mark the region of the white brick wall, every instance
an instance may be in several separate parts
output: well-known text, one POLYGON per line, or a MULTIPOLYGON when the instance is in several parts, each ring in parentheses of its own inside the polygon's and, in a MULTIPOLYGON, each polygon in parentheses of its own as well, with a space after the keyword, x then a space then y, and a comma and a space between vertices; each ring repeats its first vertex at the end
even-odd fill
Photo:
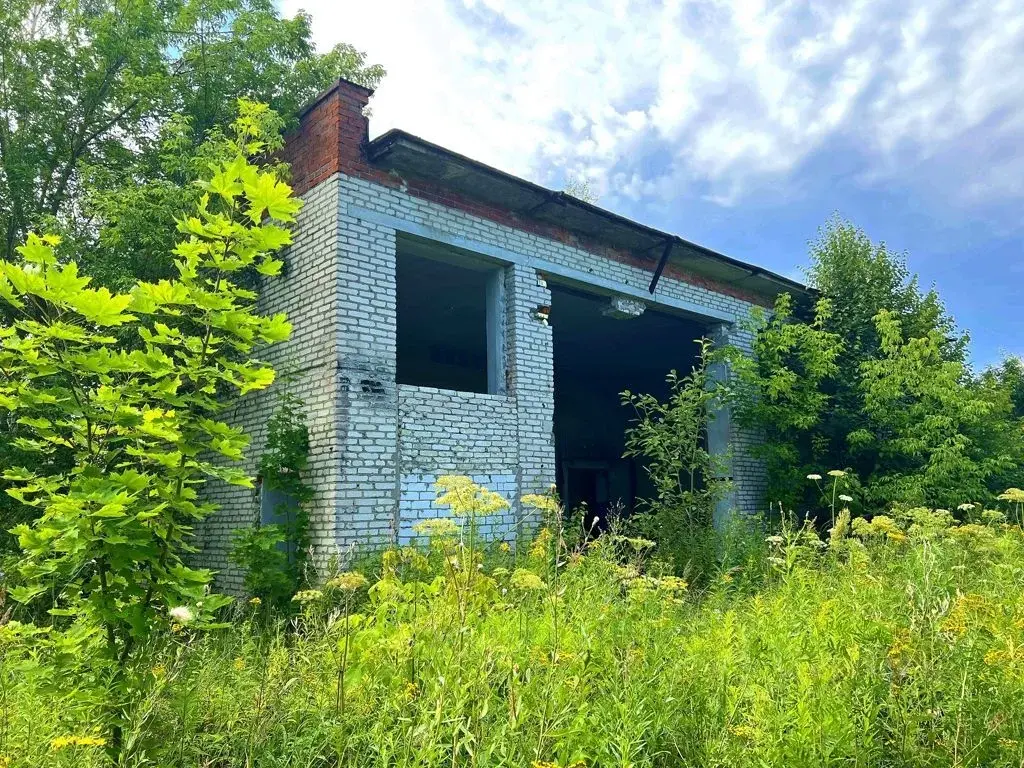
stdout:
MULTIPOLYGON (((469 523, 466 519, 451 515, 451 510, 446 506, 437 506, 435 484, 440 473, 411 473, 401 475, 400 519, 397 537, 399 544, 407 544, 415 540, 424 540, 413 530, 416 524, 427 519, 450 517, 468 532, 469 523)), ((498 472, 472 473, 472 480, 503 496, 509 503, 509 509, 503 512, 477 518, 476 528, 478 535, 484 539, 514 541, 517 531, 518 479, 515 472, 498 472)))
MULTIPOLYGON (((367 181, 339 175, 307 192, 294 243, 287 254, 287 276, 267 283, 260 306, 266 312, 286 311, 296 330, 292 340, 271 350, 270 361, 300 370, 294 392, 305 399, 311 433, 310 480, 317 493, 310 510, 317 558, 321 563, 337 553, 347 556, 356 546, 374 546, 408 537, 415 521, 437 512, 411 491, 447 472, 476 475, 514 501, 526 493, 543 493, 554 481, 552 330, 535 317, 537 307, 550 304, 550 292, 537 270, 523 262, 541 260, 629 288, 646 290, 651 272, 597 256, 578 248, 486 220, 367 181), (505 266, 505 340, 507 396, 484 395, 396 385, 396 227, 408 226, 454 238, 472 250, 474 245, 523 257, 505 266)), ((237 590, 240 576, 225 566, 231 529, 252 522, 257 510, 250 492, 215 485, 207 493, 222 509, 198 529, 202 564, 223 570, 221 586, 237 590)), ((743 449, 757 438, 732 426, 729 430, 736 504, 744 512, 756 511, 762 502, 764 471, 743 449)), ((745 318, 752 305, 737 298, 664 277, 655 296, 680 301, 745 318)), ((273 392, 240 399, 231 416, 254 436, 248 466, 260 455, 273 399, 273 392)), ((506 519, 495 520, 492 533, 503 537, 522 523, 515 503, 506 519)), ((737 327, 726 327, 721 337, 748 347, 750 342, 737 327)))
MULTIPOLYGON (((293 325, 292 339, 268 349, 263 356, 281 372, 287 368, 297 373, 290 390, 303 399, 310 433, 310 447, 308 481, 316 493, 309 507, 315 547, 325 552, 334 545, 335 510, 337 506, 340 450, 337 426, 339 390, 334 325, 338 310, 337 291, 340 265, 337 254, 338 179, 332 179, 307 193, 295 232, 294 243, 287 252, 285 276, 263 281, 259 311, 269 313, 286 310, 293 325)), ((254 491, 211 481, 204 490, 205 497, 219 506, 219 511, 196 527, 200 552, 194 557, 199 565, 217 569, 219 588, 240 591, 242 574, 227 561, 233 529, 252 524, 258 517, 258 504, 254 491)), ((280 379, 268 390, 238 399, 225 413, 225 419, 246 429, 252 439, 244 466, 253 476, 266 439, 266 426, 281 386, 280 379)))
POLYGON ((494 467, 513 468, 518 465, 518 430, 516 401, 514 397, 464 392, 455 392, 434 388, 400 385, 398 389, 400 458, 402 471, 431 471, 468 474, 490 471, 494 467))

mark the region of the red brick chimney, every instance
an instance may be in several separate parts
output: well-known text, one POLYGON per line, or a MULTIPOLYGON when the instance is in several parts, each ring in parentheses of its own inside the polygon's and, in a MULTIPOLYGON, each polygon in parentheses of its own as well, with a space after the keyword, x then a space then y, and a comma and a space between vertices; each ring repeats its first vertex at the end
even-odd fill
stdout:
POLYGON ((368 140, 368 119, 362 114, 374 90, 340 78, 336 83, 322 93, 300 113, 298 128, 286 136, 282 158, 291 165, 292 185, 296 194, 302 194, 339 171, 355 175, 366 168, 365 147, 368 140))

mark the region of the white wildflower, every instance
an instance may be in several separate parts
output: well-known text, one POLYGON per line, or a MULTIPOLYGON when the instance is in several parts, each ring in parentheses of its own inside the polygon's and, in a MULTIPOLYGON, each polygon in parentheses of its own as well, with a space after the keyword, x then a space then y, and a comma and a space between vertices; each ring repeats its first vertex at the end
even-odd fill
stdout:
POLYGON ((186 606, 178 606, 170 609, 169 611, 169 615, 171 619, 180 624, 189 624, 194 618, 194 613, 186 606))
POLYGON ((808 480, 816 481, 820 481, 823 477, 819 474, 815 473, 811 473, 806 476, 808 480))

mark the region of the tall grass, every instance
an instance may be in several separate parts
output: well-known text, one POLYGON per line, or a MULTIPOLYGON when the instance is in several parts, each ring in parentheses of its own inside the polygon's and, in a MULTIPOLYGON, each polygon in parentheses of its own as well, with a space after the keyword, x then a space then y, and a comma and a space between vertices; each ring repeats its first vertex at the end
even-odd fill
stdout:
MULTIPOLYGON (((266 606, 242 604, 234 628, 216 633, 179 632, 153 641, 148 668, 139 669, 126 764, 170 766, 875 766, 1021 766, 1024 751, 1024 535, 990 515, 986 524, 954 525, 948 516, 918 510, 902 521, 877 518, 850 531, 844 518, 829 544, 802 530, 784 529, 694 592, 676 577, 662 576, 643 542, 605 536, 574 552, 558 551, 550 531, 503 563, 470 552, 451 532, 436 531, 431 546, 387 554, 377 581, 367 591, 353 578, 301 595, 302 611, 287 623, 267 614, 266 606), (339 706, 339 669, 344 677, 344 706, 339 706)), ((73 680, 52 680, 26 629, 9 624, 0 630, 0 766, 106 766, 103 747, 88 743, 100 710, 73 680)))

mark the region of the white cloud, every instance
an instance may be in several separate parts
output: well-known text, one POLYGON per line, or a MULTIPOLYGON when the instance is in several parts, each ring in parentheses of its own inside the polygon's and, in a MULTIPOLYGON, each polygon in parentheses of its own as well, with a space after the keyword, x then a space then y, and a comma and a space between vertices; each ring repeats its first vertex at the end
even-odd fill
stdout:
POLYGON ((667 200, 697 194, 726 206, 764 187, 782 195, 802 164, 818 152, 854 147, 861 183, 876 183, 913 169, 948 186, 948 196, 982 204, 995 197, 1024 197, 1024 153, 1018 149, 1024 139, 1024 7, 1018 0, 830 0, 827 4, 810 0, 502 0, 282 0, 286 15, 302 7, 312 14, 318 43, 324 47, 343 40, 355 44, 389 71, 373 102, 372 132, 399 127, 503 169, 558 187, 567 175, 593 179, 607 203, 619 198, 667 200))

